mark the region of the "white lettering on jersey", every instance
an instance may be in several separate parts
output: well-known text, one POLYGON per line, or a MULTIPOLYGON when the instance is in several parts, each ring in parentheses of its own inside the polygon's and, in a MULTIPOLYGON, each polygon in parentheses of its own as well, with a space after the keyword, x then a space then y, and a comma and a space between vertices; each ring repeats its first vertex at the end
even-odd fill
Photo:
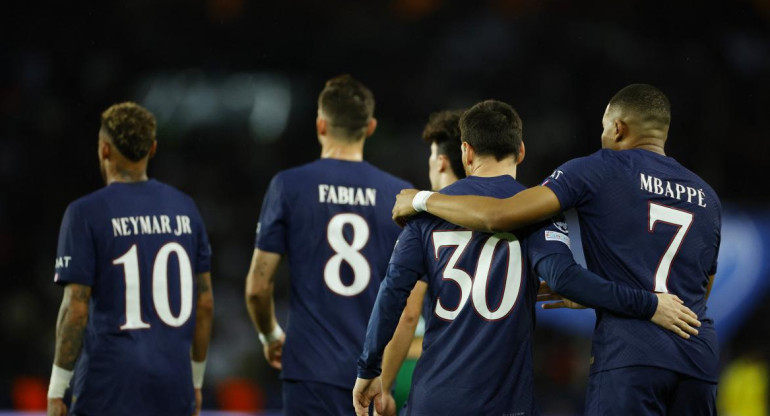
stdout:
POLYGON ((349 187, 324 184, 319 184, 318 189, 319 203, 324 203, 341 204, 359 206, 374 206, 376 202, 376 189, 372 188, 349 187))
POLYGON ((693 198, 697 196, 697 206, 706 207, 704 189, 697 189, 680 184, 662 180, 656 177, 647 175, 640 173, 640 188, 652 194, 660 195, 690 203, 694 203, 693 198))
POLYGON ((154 216, 136 216, 111 218, 111 222, 114 236, 150 235, 157 234, 172 234, 178 236, 185 234, 192 234, 190 218, 185 215, 175 215, 175 222, 176 227, 172 228, 170 216, 162 215, 154 216))
POLYGON ((67 268, 71 259, 71 256, 60 256, 62 257, 57 257, 55 263, 55 267, 56 269, 63 268, 67 268))

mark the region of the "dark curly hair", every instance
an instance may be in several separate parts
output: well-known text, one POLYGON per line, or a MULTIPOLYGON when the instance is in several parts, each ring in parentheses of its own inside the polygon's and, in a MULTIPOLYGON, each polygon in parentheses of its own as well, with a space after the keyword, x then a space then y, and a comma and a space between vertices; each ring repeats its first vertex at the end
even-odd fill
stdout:
POLYGON ((422 133, 422 139, 429 144, 435 142, 437 146, 437 154, 442 154, 447 156, 450 162, 451 169, 457 178, 465 178, 465 171, 462 164, 461 135, 459 121, 465 110, 446 110, 433 113, 429 116, 429 120, 422 133))
POLYGON ((111 106, 101 114, 101 127, 110 137, 113 143, 124 157, 135 162, 147 156, 156 138, 156 120, 152 113, 134 102, 124 102, 111 106))

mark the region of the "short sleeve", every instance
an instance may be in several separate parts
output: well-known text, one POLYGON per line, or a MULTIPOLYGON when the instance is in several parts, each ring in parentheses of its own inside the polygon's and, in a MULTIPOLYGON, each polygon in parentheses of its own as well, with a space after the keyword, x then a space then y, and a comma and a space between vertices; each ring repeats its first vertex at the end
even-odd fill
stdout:
POLYGON ((257 231, 255 247, 262 250, 280 254, 284 254, 287 250, 286 238, 288 227, 288 214, 285 202, 285 198, 282 179, 277 175, 272 180, 264 199, 257 226, 257 231))
POLYGON ((559 215, 549 220, 543 222, 536 226, 534 231, 528 236, 527 241, 528 258, 530 267, 534 268, 540 260, 552 254, 566 254, 572 257, 568 227, 566 220, 563 215, 559 215))
POLYGON ((67 207, 62 222, 58 241, 57 256, 55 262, 55 269, 54 282, 60 284, 77 283, 89 286, 93 286, 96 272, 96 252, 92 231, 80 206, 74 203, 67 207))
POLYGON ((197 236, 196 259, 196 274, 206 273, 211 271, 211 261, 212 251, 205 225, 200 214, 196 208, 197 224, 197 236))
POLYGON ((576 207, 586 202, 591 198, 607 179, 607 161, 603 150, 589 156, 570 160, 559 167, 547 178, 543 181, 542 186, 546 186, 555 193, 561 205, 562 211, 576 207))
POLYGON ((409 221, 402 231, 397 240, 389 263, 397 265, 408 269, 419 274, 422 280, 425 276, 427 272, 424 259, 424 253, 426 249, 423 244, 419 227, 420 219, 414 219, 409 221))

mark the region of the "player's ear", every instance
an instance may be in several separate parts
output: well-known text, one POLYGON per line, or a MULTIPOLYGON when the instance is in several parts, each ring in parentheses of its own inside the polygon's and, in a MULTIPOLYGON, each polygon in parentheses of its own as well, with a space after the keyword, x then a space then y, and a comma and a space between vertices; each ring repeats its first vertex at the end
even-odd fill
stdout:
POLYGON ((319 136, 324 136, 327 134, 328 124, 327 120, 323 118, 319 115, 316 120, 316 124, 317 132, 319 136))
POLYGON ((624 121, 619 118, 617 118, 613 121, 614 125, 614 141, 619 142, 623 140, 628 134, 628 125, 624 121))
POLYGON ((148 153, 148 159, 149 159, 153 158, 156 152, 157 148, 157 142, 158 141, 154 140, 148 153))
POLYGON ((374 132, 377 126, 377 121, 373 116, 368 122, 367 124, 365 137, 370 137, 374 132))
POLYGON ((112 149, 110 143, 105 140, 100 140, 99 143, 99 150, 100 158, 103 160, 109 160, 111 156, 111 153, 112 149))
POLYGON ((450 166, 450 162, 447 156, 443 154, 439 154, 437 157, 438 162, 438 173, 442 173, 448 170, 450 166))
POLYGON ((518 154, 516 158, 516 165, 518 165, 522 163, 525 157, 525 146, 523 140, 520 146, 518 154))

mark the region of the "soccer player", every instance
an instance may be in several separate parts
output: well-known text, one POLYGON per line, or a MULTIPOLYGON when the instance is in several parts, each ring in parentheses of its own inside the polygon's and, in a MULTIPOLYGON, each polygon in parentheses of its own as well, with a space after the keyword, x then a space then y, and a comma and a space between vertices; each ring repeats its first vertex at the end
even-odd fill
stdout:
MULTIPOLYGON (((423 354, 417 364, 407 410, 408 414, 537 414, 533 394, 532 343, 535 304, 539 283, 533 268, 550 282, 559 283, 578 295, 574 300, 619 311, 628 309, 630 315, 647 319, 670 307, 680 312, 684 310, 671 295, 656 295, 609 282, 576 265, 569 249, 569 239, 562 223, 555 221, 522 232, 489 234, 470 231, 429 215, 422 215, 409 222, 399 238, 371 315, 363 352, 358 362, 358 378, 353 394, 354 407, 359 415, 366 415, 371 399, 381 395, 379 361, 386 343, 390 340, 410 290, 421 276, 427 274, 432 313, 425 336, 423 354)), ((515 179, 517 166, 524 158, 521 121, 513 108, 504 103, 490 100, 477 104, 465 113, 460 120, 463 144, 463 161, 468 177, 443 189, 440 193, 451 195, 484 195, 503 199, 524 189, 515 179)), ((382 403, 374 403, 377 410, 382 410, 382 403)))
MULTIPOLYGON (((408 299, 398 325, 391 341, 385 349, 382 362, 383 416, 395 415, 399 406, 391 391, 398 376, 400 382, 403 374, 407 367, 401 367, 407 359, 413 364, 420 355, 422 336, 415 337, 417 325, 421 316, 427 321, 432 312, 426 309, 431 305, 424 301, 428 283, 420 279, 415 285, 408 299)), ((446 110, 431 114, 422 134, 422 139, 430 145, 431 152, 428 162, 430 183, 433 190, 437 191, 465 177, 465 173, 461 158, 461 143, 459 123, 463 110, 446 110)), ((408 391, 409 386, 397 386, 397 394, 401 391, 408 391)), ((404 400, 399 396, 399 401, 404 400)))
POLYGON ((559 167, 541 186, 531 188, 505 200, 465 196, 461 197, 423 193, 413 200, 414 190, 403 192, 393 210, 394 218, 402 219, 415 211, 412 205, 459 225, 483 231, 512 230, 574 207, 578 212, 588 268, 601 275, 638 289, 678 295, 702 323, 697 336, 684 339, 642 320, 633 320, 605 310, 597 310, 586 411, 590 415, 634 415, 639 414, 714 415, 719 359, 717 339, 712 320, 706 316, 706 303, 716 270, 721 228, 721 203, 710 185, 663 152, 671 117, 669 100, 658 88, 644 84, 634 84, 621 89, 610 101, 603 116, 602 149, 589 156, 572 160, 559 167))
POLYGON ((71 203, 64 214, 58 244, 54 281, 65 288, 57 322, 55 355, 48 395, 48 415, 65 415, 68 410, 62 398, 72 378, 71 413, 85 415, 188 415, 200 413, 201 389, 212 325, 213 305, 210 271, 210 248, 203 221, 192 199, 176 189, 148 177, 146 172, 148 161, 156 151, 156 121, 152 114, 135 103, 126 102, 111 106, 102 114, 98 145, 98 156, 105 187, 71 203))
POLYGON ((329 80, 319 97, 316 128, 322 156, 316 161, 278 173, 271 181, 260 213, 254 253, 246 283, 246 300, 249 313, 262 341, 266 358, 272 366, 282 370, 284 411, 288 415, 349 414, 356 359, 360 354, 367 323, 388 259, 400 230, 390 219, 390 210, 399 190, 408 183, 392 176, 363 161, 364 142, 375 131, 374 98, 369 89, 348 74, 329 80), (285 335, 276 320, 273 299, 273 278, 283 256, 288 257, 291 283, 290 323, 285 335))

